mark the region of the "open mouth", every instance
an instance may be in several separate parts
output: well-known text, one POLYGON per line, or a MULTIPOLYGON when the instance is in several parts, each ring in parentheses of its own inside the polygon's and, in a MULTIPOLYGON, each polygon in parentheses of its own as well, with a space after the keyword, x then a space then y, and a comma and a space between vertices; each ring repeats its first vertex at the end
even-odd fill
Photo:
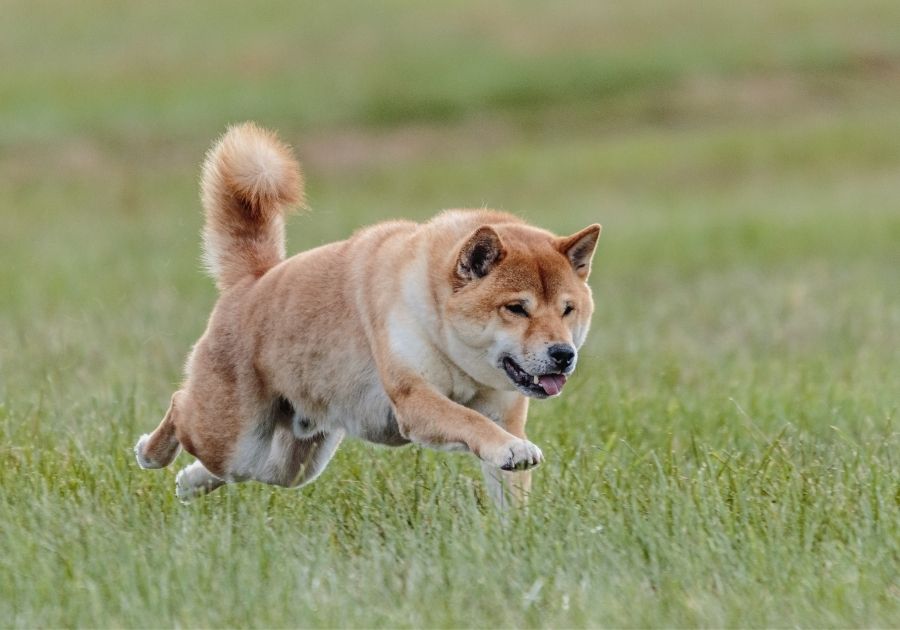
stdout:
POLYGON ((561 373, 551 373, 539 375, 532 375, 524 370, 511 358, 507 356, 502 361, 503 368, 510 379, 521 389, 531 396, 540 397, 554 396, 561 392, 568 376, 561 373))

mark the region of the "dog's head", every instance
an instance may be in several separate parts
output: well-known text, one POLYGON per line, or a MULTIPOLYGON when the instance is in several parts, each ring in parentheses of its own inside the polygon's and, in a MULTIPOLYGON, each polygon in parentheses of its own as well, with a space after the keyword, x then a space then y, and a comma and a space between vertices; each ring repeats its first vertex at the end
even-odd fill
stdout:
POLYGON ((445 306, 455 357, 463 368, 487 385, 500 389, 512 389, 537 399, 558 395, 576 366, 578 350, 585 341, 594 307, 587 281, 601 226, 594 224, 569 237, 556 237, 545 231, 519 224, 503 224, 495 226, 482 226, 459 243, 454 269, 450 271, 453 291, 445 306))

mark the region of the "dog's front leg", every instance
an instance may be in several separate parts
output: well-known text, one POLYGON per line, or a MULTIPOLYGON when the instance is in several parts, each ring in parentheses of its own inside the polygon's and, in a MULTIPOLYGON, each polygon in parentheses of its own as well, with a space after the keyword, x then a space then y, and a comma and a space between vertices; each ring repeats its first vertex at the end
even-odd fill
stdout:
POLYGON ((389 375, 384 379, 386 390, 394 406, 401 435, 410 441, 434 448, 446 448, 461 445, 472 452, 488 465, 505 470, 525 470, 540 464, 543 458, 540 448, 525 439, 514 435, 480 413, 456 403, 441 394, 422 378, 407 370, 398 375, 389 375))
MULTIPOLYGON (((482 461, 482 469, 488 493, 498 507, 503 508, 524 506, 527 502, 531 487, 532 470, 511 471, 500 470, 482 461)), ((512 405, 497 415, 500 425, 516 437, 526 440, 525 429, 529 400, 523 396, 516 396, 512 405)))
POLYGON ((532 470, 509 471, 498 469, 482 461, 482 470, 488 495, 500 509, 506 509, 510 507, 521 507, 527 504, 531 486, 532 470))

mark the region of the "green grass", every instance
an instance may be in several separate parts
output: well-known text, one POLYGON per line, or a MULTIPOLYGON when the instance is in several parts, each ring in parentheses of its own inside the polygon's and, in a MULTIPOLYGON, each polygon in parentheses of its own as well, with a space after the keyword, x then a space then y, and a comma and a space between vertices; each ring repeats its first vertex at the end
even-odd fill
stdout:
POLYGON ((131 6, 92 2, 6 2, 0 24, 0 58, 7 60, 0 88, 0 547, 0 625, 16 627, 276 626, 529 627, 606 626, 888 627, 900 620, 900 275, 900 42, 896 1, 717 3, 566 3, 340 4, 154 3, 131 6), (185 508, 173 499, 174 471, 140 472, 129 451, 137 436, 158 423, 216 295, 199 270, 197 175, 204 150, 226 123, 247 117, 278 128, 297 148, 306 168, 312 212, 290 223, 289 251, 344 237, 356 227, 388 217, 424 218, 448 206, 499 206, 564 234, 595 220, 605 224, 592 279, 598 312, 577 373, 560 400, 533 405, 528 433, 546 452, 529 509, 503 517, 488 503, 474 458, 409 449, 389 450, 347 441, 318 482, 295 492, 251 484, 228 487, 185 508))

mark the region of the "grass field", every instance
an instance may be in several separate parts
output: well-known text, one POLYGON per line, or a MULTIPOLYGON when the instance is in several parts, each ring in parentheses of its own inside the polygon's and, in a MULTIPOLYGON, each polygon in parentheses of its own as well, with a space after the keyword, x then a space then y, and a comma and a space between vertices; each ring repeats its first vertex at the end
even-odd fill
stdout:
POLYGON ((599 626, 897 627, 900 615, 900 13, 895 0, 699 4, 640 0, 627 3, 445 3, 34 2, 4 1, 0 32, 0 183, 0 627, 254 626, 546 627, 599 626), (501 517, 485 497, 475 459, 408 448, 389 450, 347 441, 319 481, 296 492, 251 484, 229 487, 187 507, 176 503, 173 469, 144 473, 134 463, 130 446, 160 419, 216 295, 199 268, 198 162, 227 123, 251 118, 278 129, 296 148, 306 169, 311 212, 290 222, 290 252, 343 237, 358 226, 389 217, 426 218, 441 208, 485 205, 507 209, 563 234, 597 220, 605 225, 592 277, 598 311, 579 369, 560 400, 533 405, 528 434, 545 452, 529 509, 501 517))

